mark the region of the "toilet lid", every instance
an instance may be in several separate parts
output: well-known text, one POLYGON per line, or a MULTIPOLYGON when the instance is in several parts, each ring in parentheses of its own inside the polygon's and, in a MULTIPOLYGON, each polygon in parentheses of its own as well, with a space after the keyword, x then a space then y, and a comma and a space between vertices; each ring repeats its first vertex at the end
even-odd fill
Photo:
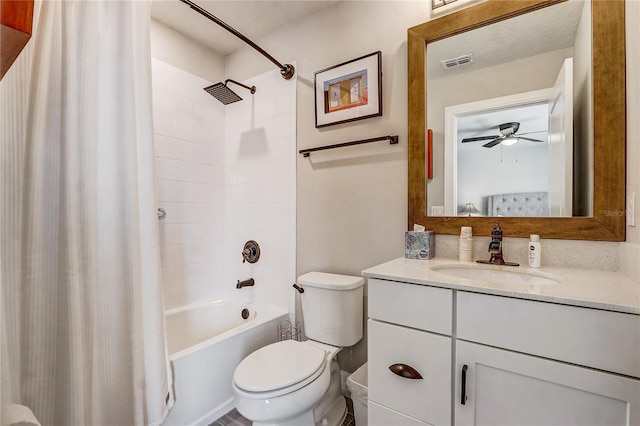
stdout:
POLYGON ((253 392, 266 392, 290 386, 307 378, 320 369, 324 365, 325 352, 321 349, 299 342, 291 340, 286 340, 269 345, 257 350, 248 356, 239 364, 234 373, 234 383, 241 389, 253 392))

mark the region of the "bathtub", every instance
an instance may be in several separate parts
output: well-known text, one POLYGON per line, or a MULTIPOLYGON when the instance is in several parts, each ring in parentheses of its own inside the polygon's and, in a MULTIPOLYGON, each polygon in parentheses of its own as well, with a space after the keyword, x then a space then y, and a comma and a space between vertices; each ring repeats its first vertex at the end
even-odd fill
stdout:
POLYGON ((280 322, 288 317, 288 313, 283 310, 267 306, 258 306, 238 301, 219 300, 168 310, 165 314, 168 346, 174 381, 175 403, 162 425, 207 425, 233 408, 233 403, 231 383, 234 370, 244 357, 261 347, 277 341, 277 329, 280 322))

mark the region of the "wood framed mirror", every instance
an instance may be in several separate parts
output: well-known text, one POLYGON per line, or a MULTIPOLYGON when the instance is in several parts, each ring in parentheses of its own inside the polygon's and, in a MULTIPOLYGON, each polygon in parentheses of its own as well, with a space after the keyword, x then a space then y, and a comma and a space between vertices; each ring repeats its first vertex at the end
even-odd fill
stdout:
POLYGON ((625 63, 625 0, 591 0, 592 22, 593 130, 593 215, 589 217, 443 217, 427 215, 426 135, 427 131, 426 114, 427 97, 426 56, 429 43, 560 3, 566 0, 522 0, 518 1, 486 0, 481 3, 408 29, 408 229, 418 223, 439 234, 458 234, 461 226, 472 226, 476 235, 488 235, 496 220, 500 221, 506 237, 527 237, 531 234, 539 234, 543 238, 610 241, 625 241, 626 122, 625 63))

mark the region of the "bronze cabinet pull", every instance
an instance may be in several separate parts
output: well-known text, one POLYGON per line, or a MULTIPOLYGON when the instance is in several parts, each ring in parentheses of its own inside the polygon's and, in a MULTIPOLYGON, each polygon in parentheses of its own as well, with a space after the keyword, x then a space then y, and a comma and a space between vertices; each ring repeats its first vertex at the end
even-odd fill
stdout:
POLYGON ((397 363, 389 366, 389 370, 390 370, 395 374, 401 377, 411 379, 423 379, 420 373, 411 366, 405 364, 397 363))

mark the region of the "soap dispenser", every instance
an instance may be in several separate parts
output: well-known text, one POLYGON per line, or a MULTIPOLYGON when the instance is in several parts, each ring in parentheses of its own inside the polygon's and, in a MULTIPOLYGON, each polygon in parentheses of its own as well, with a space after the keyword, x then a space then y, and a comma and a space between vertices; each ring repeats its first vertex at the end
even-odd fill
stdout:
POLYGON ((536 268, 541 266, 541 246, 540 239, 539 235, 535 234, 531 234, 529 243, 528 248, 528 263, 529 267, 533 267, 536 268))

